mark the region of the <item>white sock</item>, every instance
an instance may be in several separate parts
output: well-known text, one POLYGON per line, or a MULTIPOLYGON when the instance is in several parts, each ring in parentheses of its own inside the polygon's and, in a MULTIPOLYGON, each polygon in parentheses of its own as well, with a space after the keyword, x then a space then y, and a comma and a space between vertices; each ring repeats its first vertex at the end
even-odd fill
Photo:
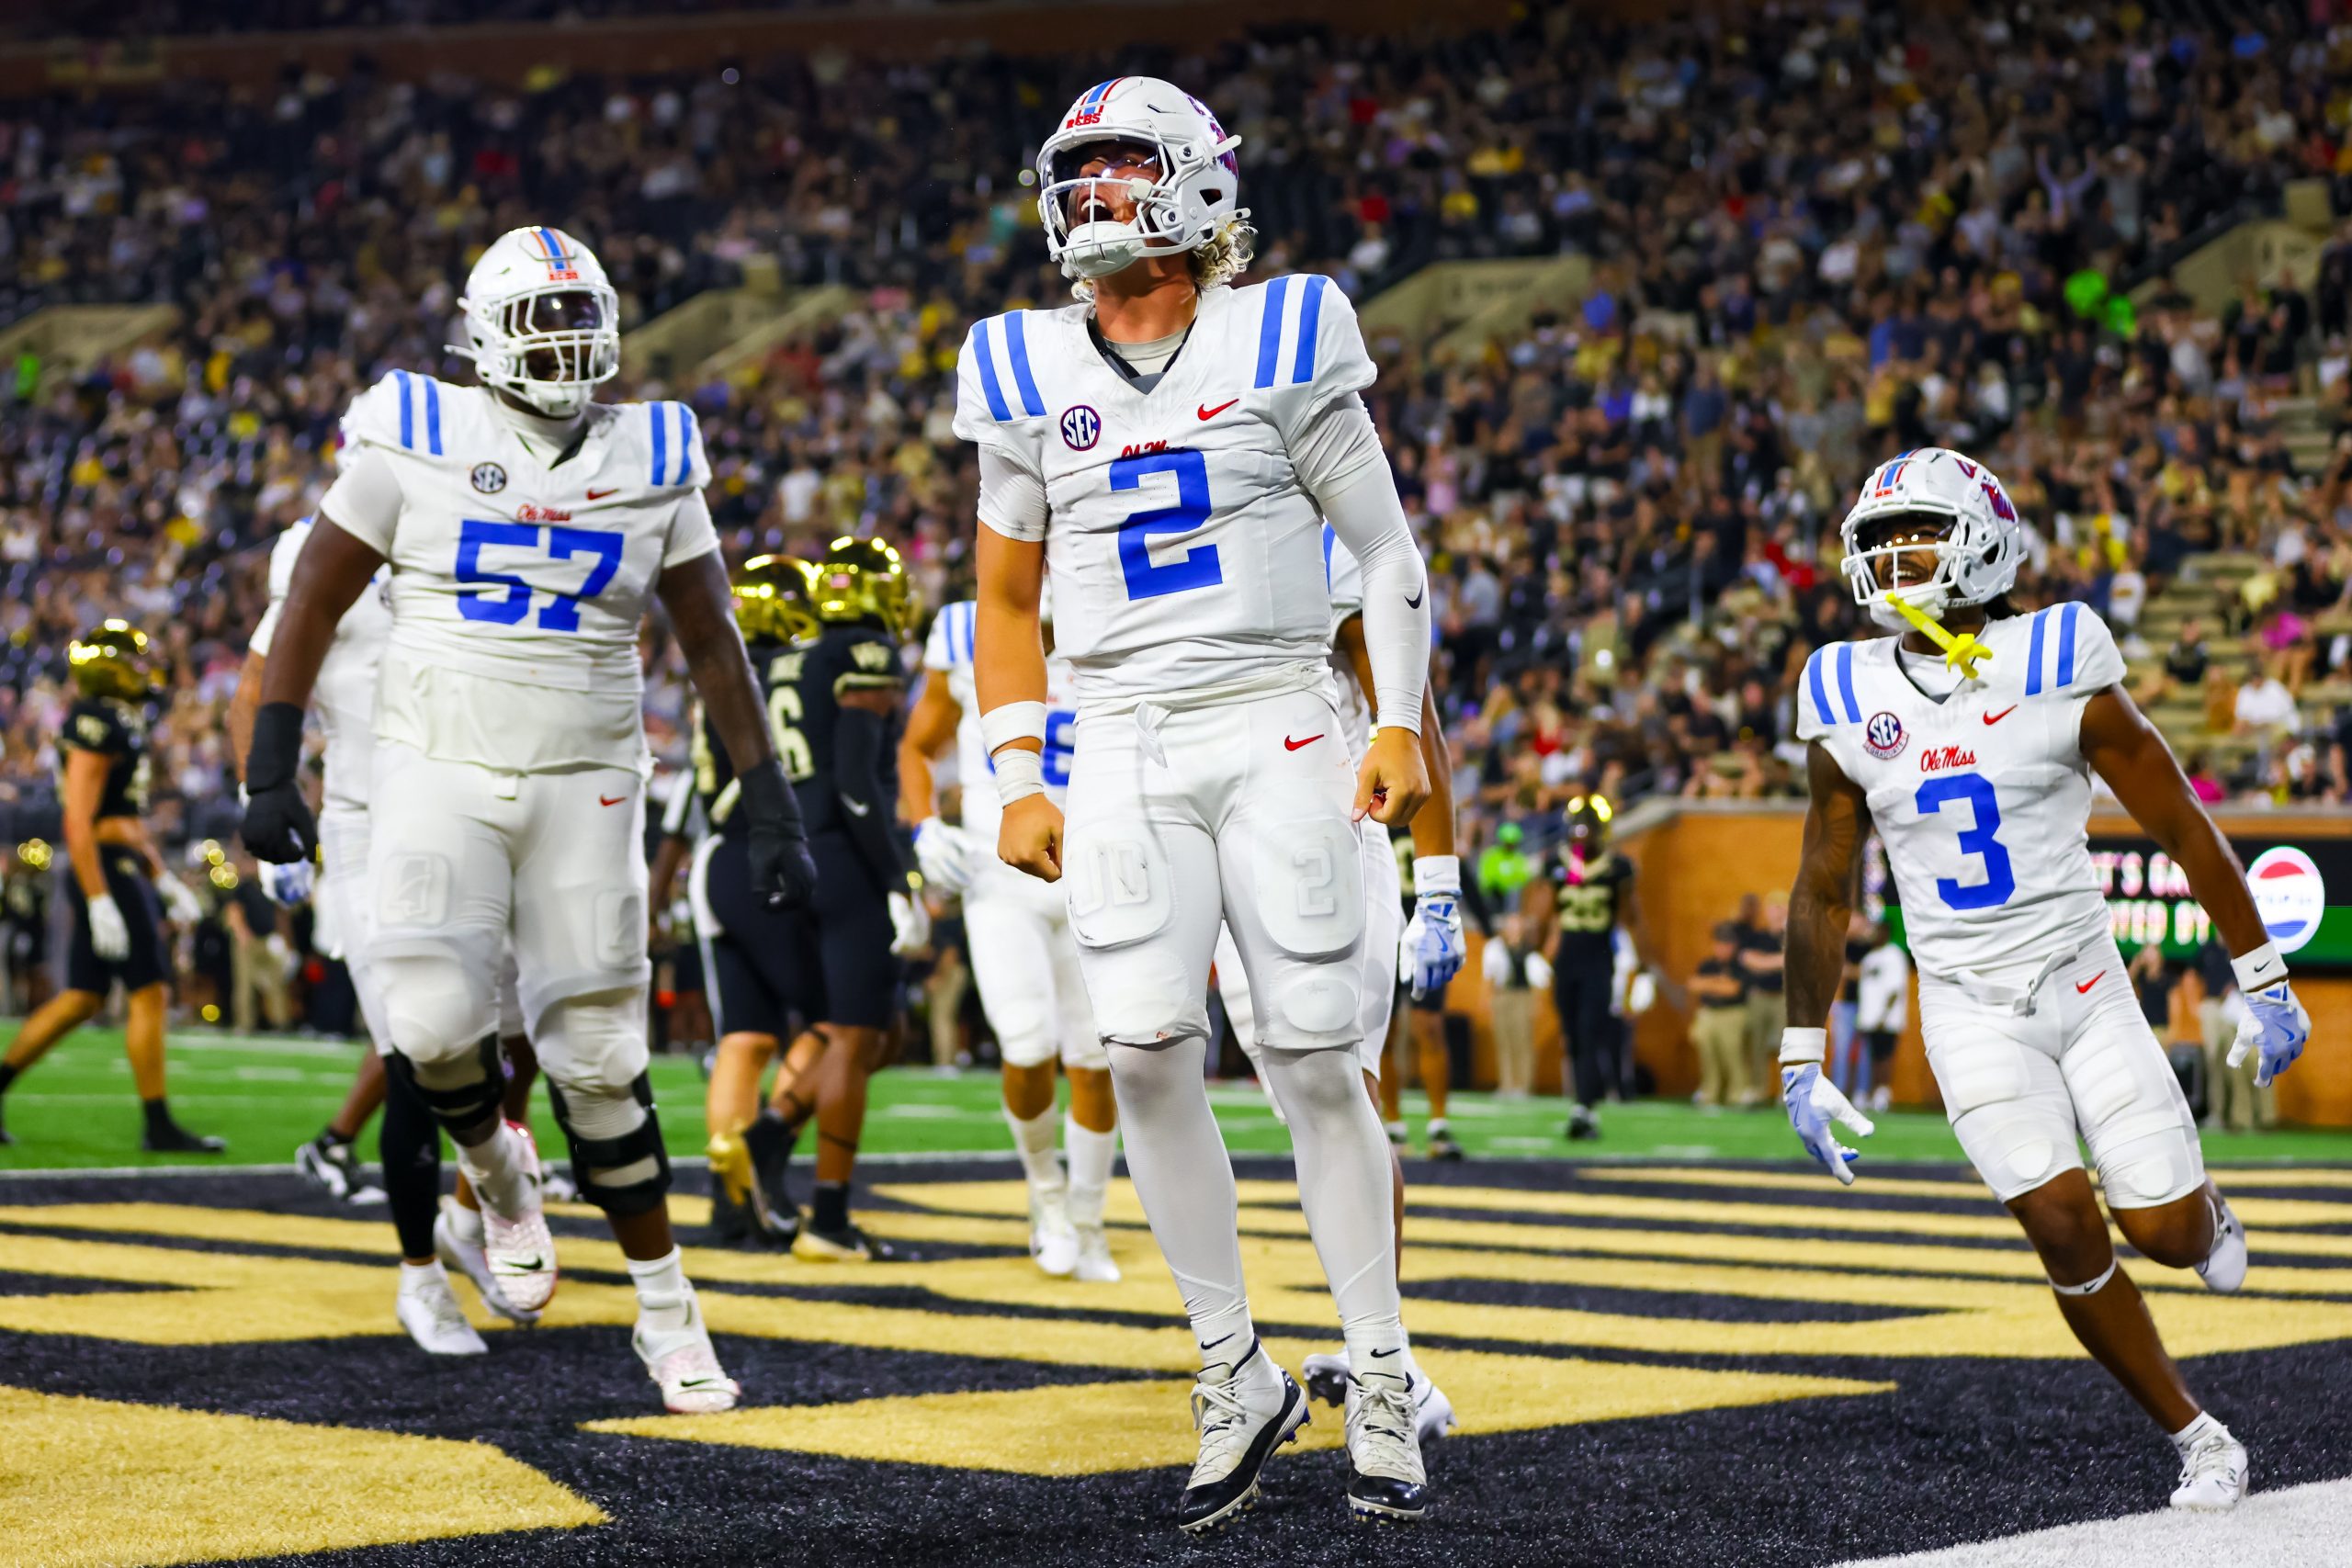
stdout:
POLYGON ((479 1210, 452 1201, 447 1208, 452 1231, 458 1240, 475 1248, 481 1248, 485 1243, 484 1221, 479 1210))
POLYGON ((1056 1148, 1056 1119, 1051 1109, 1034 1118, 1022 1119, 1007 1106, 1002 1112, 1032 1192, 1053 1191, 1064 1187, 1064 1177, 1056 1148))
POLYGON ((1069 1165, 1069 1213, 1074 1225, 1100 1225, 1117 1151, 1118 1136, 1116 1130, 1100 1133, 1082 1127, 1073 1118, 1066 1119, 1063 1133, 1069 1165))
POLYGON ((511 1127, 502 1122, 491 1138, 477 1145, 457 1145, 457 1158, 479 1201, 508 1220, 521 1216, 528 1207, 531 1183, 521 1142, 511 1127))
POLYGON ((445 1269, 437 1258, 423 1264, 417 1264, 402 1259, 400 1264, 400 1292, 405 1294, 436 1281, 447 1290, 447 1281, 445 1269))
POLYGON ((1113 1043, 1110 1050, 1130 1175, 1154 1236, 1185 1302, 1205 1369, 1235 1366, 1256 1340, 1243 1285, 1236 1189, 1229 1158, 1207 1097, 1204 1077, 1205 1045, 1200 1038, 1188 1038, 1153 1048, 1113 1043))
POLYGON ((681 1252, 674 1247, 661 1258, 650 1260, 628 1260, 628 1269, 634 1283, 641 1310, 648 1313, 665 1312, 687 1305, 691 1289, 683 1273, 681 1252))
POLYGON ((2208 1412, 2201 1412, 2195 1419, 2178 1432, 2170 1434, 2170 1438, 2178 1452, 2185 1458, 2194 1444, 2213 1432, 2228 1437, 2228 1429, 2208 1412))

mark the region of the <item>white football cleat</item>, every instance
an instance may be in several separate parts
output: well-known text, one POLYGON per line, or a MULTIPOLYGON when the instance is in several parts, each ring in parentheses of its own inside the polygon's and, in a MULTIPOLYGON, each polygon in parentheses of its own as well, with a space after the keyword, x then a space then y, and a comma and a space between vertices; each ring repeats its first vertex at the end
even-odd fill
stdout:
POLYGON ((2193 1442, 2183 1460, 2178 1483, 2170 1497, 2170 1506, 2181 1510, 2221 1512, 2234 1508, 2249 1488, 2249 1468, 2245 1449, 2224 1428, 2217 1426, 2193 1442))
POLYGON ((1031 1252, 1039 1269, 1051 1277, 1068 1277, 1076 1269, 1079 1259, 1079 1237, 1067 1214, 1066 1190, 1059 1189, 1032 1189, 1030 1195, 1031 1252))
POLYGON ((435 1254, 445 1268, 463 1274, 474 1285, 485 1309, 522 1326, 537 1325, 540 1315, 537 1311, 524 1311, 512 1303, 497 1278, 492 1272, 481 1241, 469 1239, 468 1232, 481 1233, 486 1227, 479 1212, 465 1210, 453 1196, 443 1195, 433 1230, 435 1254))
POLYGON ((1074 1276, 1080 1281, 1095 1283, 1116 1283, 1124 1278, 1111 1253, 1104 1226, 1097 1224, 1076 1227, 1077 1252, 1074 1276))
POLYGON ((488 1345, 464 1315, 443 1267, 438 1261, 426 1266, 400 1265, 395 1314, 413 1341, 428 1354, 438 1356, 484 1355, 488 1345))
MULTIPOLYGON (((1302 1365, 1308 1391, 1318 1402, 1343 1407, 1352 1420, 1356 1385, 1346 1353, 1311 1354, 1302 1365)), ((1444 1393, 1417 1366, 1412 1369, 1410 1386, 1415 1406, 1415 1428, 1418 1440, 1426 1443, 1442 1438, 1453 1431, 1457 1424, 1453 1408, 1444 1393)))
POLYGON ((519 1122, 505 1122, 506 1134, 517 1141, 517 1157, 525 1171, 523 1213, 514 1216, 500 1215, 485 1198, 481 1211, 484 1225, 484 1249, 491 1273, 508 1302, 520 1311, 537 1314, 545 1308, 558 1284, 558 1264, 551 1234, 543 1212, 540 1164, 530 1131, 519 1122))
POLYGON ((1421 1519, 1427 1512, 1428 1484, 1417 1435, 1418 1411, 1412 1379, 1403 1374, 1373 1373, 1351 1380, 1345 1432, 1352 1472, 1346 1493, 1351 1517, 1372 1522, 1410 1522, 1421 1519))
POLYGON ((689 1285, 681 1305, 653 1309, 641 1304, 631 1344, 661 1390, 665 1409, 677 1414, 712 1414, 732 1409, 740 1397, 740 1385, 723 1373, 700 1313, 697 1299, 689 1285))
POLYGON ((2209 1289, 2221 1293, 2233 1293, 2242 1287, 2248 1267, 2248 1250, 2245 1229, 2216 1188, 2211 1193, 2215 1232, 2211 1252, 2205 1261, 2195 1266, 2195 1270, 2209 1289))
POLYGON ((1178 1528, 1190 1534, 1216 1529, 1256 1503, 1263 1467, 1274 1449, 1290 1440, 1309 1419, 1305 1393, 1284 1371, 1273 1365, 1254 1340, 1237 1364, 1204 1367, 1192 1392, 1193 1416, 1200 1438, 1199 1454, 1179 1505, 1178 1528))

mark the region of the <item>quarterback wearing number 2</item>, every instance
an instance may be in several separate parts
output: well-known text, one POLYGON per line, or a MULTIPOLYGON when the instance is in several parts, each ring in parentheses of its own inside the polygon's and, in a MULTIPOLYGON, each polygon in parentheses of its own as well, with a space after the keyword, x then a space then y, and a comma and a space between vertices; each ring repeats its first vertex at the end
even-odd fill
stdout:
POLYGON ((2035 1247, 2070 1329, 2172 1438, 2182 1462, 2174 1507, 2227 1509, 2247 1488, 2246 1450, 2189 1393, 2130 1277, 2120 1271, 2077 1146, 2086 1145, 2115 1221, 2132 1246, 2159 1265, 2194 1269, 2211 1290, 2237 1291, 2247 1269, 2245 1232, 2205 1171, 2195 1123, 2177 1078, 2133 998, 2087 845, 2093 772, 2186 875, 2230 949, 2248 1010, 2232 1061, 2259 1052, 2258 1083, 2287 1070, 2311 1031, 2230 846, 2203 811, 2165 742, 2120 688, 2125 665, 2104 622, 2079 602, 2014 615, 2004 602, 2023 557, 2023 532, 2003 485, 1990 471, 1953 450, 1901 453, 1873 471, 1843 525, 1844 570, 1858 603, 1898 637, 1830 645, 1815 652, 1799 682, 1799 737, 1807 742, 1811 800, 1787 938, 1788 1025, 1780 1055, 1787 1113, 1807 1149, 1844 1183, 1856 1153, 1838 1142, 1837 1126, 1867 1134, 1871 1126, 1821 1073, 1826 1017, 1838 983, 1859 852, 1871 824, 1883 840, 1917 970, 1926 1053, 1962 1149, 2035 1247))

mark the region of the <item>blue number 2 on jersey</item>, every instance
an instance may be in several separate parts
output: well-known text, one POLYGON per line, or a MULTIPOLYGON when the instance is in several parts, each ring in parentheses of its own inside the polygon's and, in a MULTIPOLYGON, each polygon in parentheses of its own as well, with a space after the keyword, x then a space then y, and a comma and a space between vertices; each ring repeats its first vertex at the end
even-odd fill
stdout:
POLYGON ((1915 804, 1921 816, 1940 812, 1948 802, 1964 802, 1973 811, 1973 824, 1958 831, 1958 846, 1963 854, 1982 856, 1985 874, 1984 882, 1965 885, 1953 878, 1938 878, 1937 894, 1954 910, 1971 910, 2003 906, 2017 889, 2008 852, 1996 838, 2001 820, 1996 792, 1989 780, 1978 773, 1954 773, 1932 777, 1920 784, 1915 804))
POLYGON ((1109 482, 1113 492, 1137 490, 1146 475, 1172 473, 1177 480, 1177 504, 1132 513, 1120 528, 1118 548, 1130 601, 1216 585, 1223 581, 1218 551, 1214 545, 1195 546, 1178 560, 1156 566, 1149 556, 1148 536, 1189 532, 1202 526, 1212 513, 1205 459, 1196 449, 1175 449, 1117 458, 1109 465, 1109 482))
MULTIPOLYGON (((520 576, 483 570, 480 559, 482 549, 493 547, 530 548, 540 545, 543 526, 539 525, 463 519, 454 574, 460 583, 498 585, 507 590, 503 596, 492 596, 478 587, 461 589, 458 599, 462 618, 503 625, 516 625, 527 615, 535 589, 520 576)), ((617 573, 627 540, 622 533, 557 525, 544 525, 546 555, 559 560, 582 556, 593 558, 586 578, 576 592, 549 591, 554 597, 541 607, 537 625, 543 630, 568 632, 580 629, 579 602, 600 594, 617 573)))

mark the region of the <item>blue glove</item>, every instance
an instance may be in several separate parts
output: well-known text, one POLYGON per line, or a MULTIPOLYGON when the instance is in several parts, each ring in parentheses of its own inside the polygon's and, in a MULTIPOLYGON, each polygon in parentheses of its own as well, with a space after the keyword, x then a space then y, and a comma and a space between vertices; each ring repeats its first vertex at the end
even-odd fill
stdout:
POLYGON ((311 897, 315 878, 315 862, 307 859, 285 863, 260 863, 259 870, 265 893, 276 904, 287 908, 298 907, 311 897))
POLYGON ((1416 857, 1413 866, 1417 902, 1400 944, 1400 976, 1408 980, 1416 999, 1442 991, 1465 963, 1467 950, 1461 911, 1459 860, 1453 856, 1416 857))
POLYGON ((2226 1060, 2233 1070, 2256 1050, 2259 1054, 2255 1081, 2257 1088, 2266 1088, 2301 1056, 2311 1035, 2311 1018, 2284 978, 2263 989, 2244 994, 2246 1011, 2239 1022, 2236 1036, 2226 1060))
POLYGON ((1860 1154, 1838 1142, 1835 1127, 1840 1123, 1860 1137, 1873 1133, 1875 1123, 1853 1107, 1845 1095, 1821 1073, 1818 1054, 1822 1048, 1818 1039, 1825 1032, 1790 1030, 1787 1034, 1816 1036, 1810 1047, 1814 1059, 1803 1059, 1803 1046, 1794 1049, 1785 1034, 1782 1054, 1783 1100, 1792 1125, 1807 1150, 1845 1186, 1855 1180, 1850 1166, 1860 1154))

